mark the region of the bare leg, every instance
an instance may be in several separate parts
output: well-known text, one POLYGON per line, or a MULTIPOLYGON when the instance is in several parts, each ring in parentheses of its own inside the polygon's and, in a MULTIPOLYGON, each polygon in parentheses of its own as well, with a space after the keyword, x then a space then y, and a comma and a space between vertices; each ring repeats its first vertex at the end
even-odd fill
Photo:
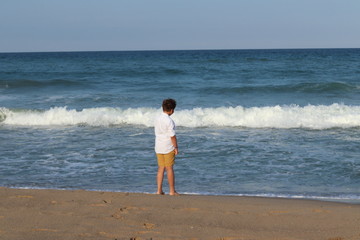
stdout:
POLYGON ((166 169, 168 180, 170 192, 169 194, 172 195, 179 195, 175 190, 175 176, 173 168, 173 166, 169 166, 171 167, 166 167, 166 169))
POLYGON ((158 169, 157 178, 157 194, 164 194, 163 190, 162 189, 163 180, 164 176, 165 167, 160 167, 159 165, 158 169))

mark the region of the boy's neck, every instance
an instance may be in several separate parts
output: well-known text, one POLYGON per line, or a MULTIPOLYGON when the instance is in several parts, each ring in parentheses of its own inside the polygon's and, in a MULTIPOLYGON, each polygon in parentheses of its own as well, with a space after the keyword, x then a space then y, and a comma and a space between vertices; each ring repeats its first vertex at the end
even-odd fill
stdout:
POLYGON ((174 113, 174 110, 169 110, 171 111, 163 111, 164 113, 170 116, 174 113))

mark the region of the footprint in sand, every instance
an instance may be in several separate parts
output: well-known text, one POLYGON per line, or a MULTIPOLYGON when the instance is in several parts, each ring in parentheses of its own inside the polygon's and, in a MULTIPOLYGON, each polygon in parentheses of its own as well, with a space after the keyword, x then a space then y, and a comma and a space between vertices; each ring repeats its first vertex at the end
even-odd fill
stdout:
POLYGON ((123 216, 120 216, 122 215, 118 212, 115 213, 110 216, 116 219, 123 219, 123 216))
POLYGON ((116 219, 124 219, 124 215, 126 215, 133 211, 146 211, 149 209, 147 208, 143 208, 128 206, 130 207, 125 207, 119 208, 116 212, 111 215, 111 217, 115 218, 116 219))
POLYGON ((118 209, 115 213, 110 216, 116 219, 121 219, 125 218, 121 215, 125 215, 129 213, 128 212, 127 207, 123 207, 123 208, 118 209))
POLYGON ((144 223, 144 228, 149 229, 153 229, 155 226, 155 224, 149 223, 144 223))

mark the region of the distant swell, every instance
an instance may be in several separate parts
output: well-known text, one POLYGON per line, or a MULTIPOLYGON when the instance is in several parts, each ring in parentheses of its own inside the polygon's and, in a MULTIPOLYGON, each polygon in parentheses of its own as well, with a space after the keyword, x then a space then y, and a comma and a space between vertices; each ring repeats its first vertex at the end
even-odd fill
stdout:
POLYGON ((298 93, 296 92, 303 93, 353 93, 360 92, 360 85, 344 83, 340 82, 332 82, 328 83, 303 83, 287 85, 267 85, 253 86, 231 87, 227 88, 215 87, 208 87, 201 90, 207 93, 214 94, 237 93, 255 93, 253 92, 260 93, 298 93))
MULTIPOLYGON (((282 129, 297 128, 319 129, 360 127, 360 106, 350 106, 339 104, 333 104, 331 105, 310 105, 302 107, 296 105, 288 106, 280 106, 258 107, 245 108, 240 106, 236 107, 202 108, 198 108, 187 110, 179 110, 172 116, 176 122, 177 126, 193 128, 200 127, 233 127, 256 128, 278 128, 282 129)), ((33 110, 17 110, 4 108, 0 108, 0 125, 25 126, 74 126, 78 125, 95 126, 137 125, 148 127, 152 127, 154 118, 160 111, 160 109, 148 108, 131 108, 127 109, 113 108, 90 108, 79 111, 62 107, 57 107, 45 111, 33 110)))
POLYGON ((16 88, 31 88, 48 87, 57 86, 68 87, 80 85, 82 84, 78 81, 65 80, 61 79, 47 80, 46 81, 25 79, 20 79, 18 80, 9 80, 11 81, 4 80, 0 80, 0 89, 3 88, 8 88, 12 89, 16 88))

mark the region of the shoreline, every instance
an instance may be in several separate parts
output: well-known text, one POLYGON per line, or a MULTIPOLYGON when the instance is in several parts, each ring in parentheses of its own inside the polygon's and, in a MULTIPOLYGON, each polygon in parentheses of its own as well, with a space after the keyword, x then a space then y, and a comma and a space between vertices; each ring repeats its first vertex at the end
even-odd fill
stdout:
POLYGON ((0 187, 0 239, 35 239, 39 240, 54 239, 114 239, 221 239, 298 240, 302 239, 311 240, 355 240, 360 239, 360 204, 344 203, 306 199, 296 199, 261 197, 195 195, 163 196, 153 194, 76 190, 26 189, 19 189, 0 187))
MULTIPOLYGON (((356 205, 360 205, 360 198, 343 198, 331 196, 330 197, 314 196, 309 196, 293 195, 295 196, 268 194, 270 195, 264 194, 218 194, 200 193, 184 192, 186 193, 179 193, 184 196, 197 196, 220 197, 229 197, 252 198, 278 199, 297 200, 305 200, 325 202, 336 203, 352 204, 356 205)), ((99 192, 123 193, 133 194, 137 194, 152 195, 156 192, 135 192, 121 191, 94 189, 83 189, 73 188, 75 189, 70 188, 66 189, 60 188, 42 188, 20 187, 6 187, 0 186, 0 189, 3 188, 25 190, 44 190, 67 191, 76 191, 99 192)), ((166 191, 164 195, 167 195, 166 191)))

